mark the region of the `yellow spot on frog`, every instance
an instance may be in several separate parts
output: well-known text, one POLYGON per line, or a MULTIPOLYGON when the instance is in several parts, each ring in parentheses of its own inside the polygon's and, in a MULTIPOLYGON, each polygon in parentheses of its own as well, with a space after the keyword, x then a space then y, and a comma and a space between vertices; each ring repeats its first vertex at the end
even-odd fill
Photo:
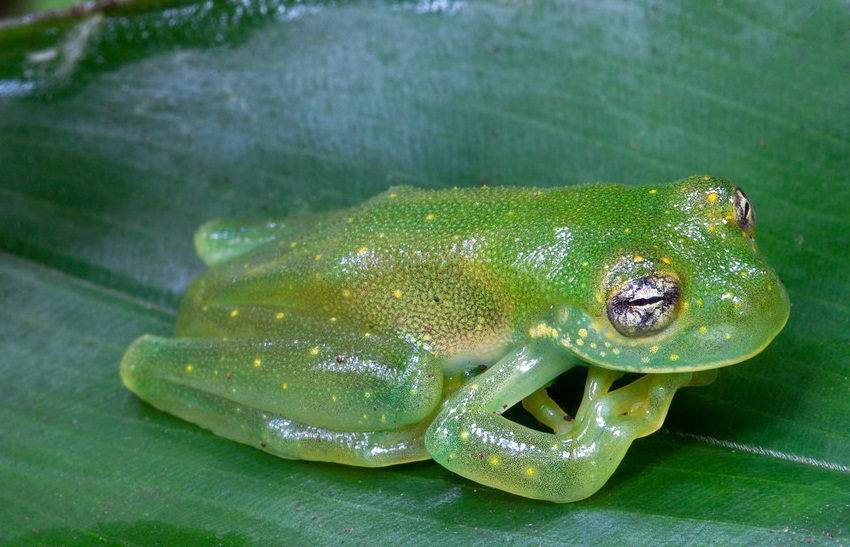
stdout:
POLYGON ((393 293, 394 297, 398 299, 400 299, 401 298, 403 294, 401 290, 396 289, 393 293))
POLYGON ((587 337, 588 333, 586 329, 583 328, 578 330, 578 335, 583 338, 586 337, 587 337))
POLYGON ((369 392, 364 392, 364 396, 365 398, 369 398, 371 397, 371 393, 369 392))
POLYGON ((701 299, 697 299, 696 302, 696 303, 698 307, 702 307, 703 305, 703 301, 701 299))
POLYGON ((499 465, 499 459, 496 457, 492 457, 490 461, 490 463, 494 466, 499 465))
POLYGON ((186 366, 186 370, 187 372, 191 372, 193 369, 193 365, 191 364, 187 364, 186 366))
POLYGON ((726 341, 727 340, 730 340, 732 337, 733 336, 729 333, 728 332, 725 336, 726 341))
POLYGON ((317 355, 319 352, 319 348, 317 347, 313 347, 310 351, 311 355, 317 355))
POLYGON ((357 253, 360 254, 364 254, 368 252, 368 248, 366 246, 362 246, 357 249, 357 253))
POLYGON ((612 351, 613 354, 615 355, 619 355, 621 351, 619 348, 614 348, 612 351))
POLYGON ((288 390, 288 385, 287 383, 283 383, 282 385, 282 389, 286 390, 287 388, 288 390))
POLYGON ((541 323, 536 326, 529 329, 529 333, 530 337, 535 338, 544 338, 546 337, 557 338, 557 331, 553 328, 545 323, 541 323))
POLYGON ((382 414, 380 419, 381 423, 386 423, 387 421, 387 416, 382 414))
POLYGON ((254 367, 259 367, 261 365, 261 361, 258 357, 258 359, 255 359, 253 365, 254 363, 254 367))
POLYGON ((707 199, 708 199, 709 202, 716 202, 718 198, 718 194, 713 192, 709 194, 707 199))
POLYGON ((431 221, 435 219, 436 217, 436 215, 434 214, 428 214, 427 216, 426 214, 425 220, 431 221))
POLYGON ((628 234, 631 233, 631 228, 625 228, 624 231, 624 233, 628 234))
POLYGON ((329 320, 332 322, 336 322, 337 320, 337 318, 335 317, 331 317, 329 320))
POLYGON ((331 398, 332 402, 336 402, 337 400, 337 396, 335 395, 334 394, 331 398))
POLYGON ((649 362, 650 361, 649 357, 643 357, 642 359, 641 357, 641 362, 644 363, 644 364, 649 362))
POLYGON ((531 476, 534 475, 535 471, 534 468, 529 467, 526 471, 527 475, 531 476))
POLYGON ((230 316, 232 317, 236 317, 238 314, 239 313, 238 310, 233 310, 230 312, 230 316))
POLYGON ((398 194, 396 193, 391 193, 389 196, 390 199, 396 199, 398 196, 398 194))
POLYGON ((317 261, 321 260, 322 256, 322 254, 318 254, 315 256, 315 260, 317 261))
POLYGON ((707 329, 705 326, 701 326, 700 328, 699 326, 699 331, 701 334, 705 334, 707 333, 707 329))
POLYGON ((297 246, 297 242, 294 241, 290 243, 290 248, 295 248, 297 246))
POLYGON ((615 337, 614 333, 610 332, 607 332, 605 336, 609 339, 614 339, 615 337))
POLYGON ((670 355, 670 360, 673 361, 677 361, 679 357, 675 354, 671 354, 673 355, 670 355))
POLYGON ((658 346, 651 346, 650 348, 650 352, 654 354, 657 353, 658 349, 659 349, 658 346))
POLYGON ((633 259, 636 263, 642 262, 644 259, 645 258, 641 255, 635 255, 633 259))
POLYGON ((579 338, 575 341, 576 345, 581 346, 583 346, 585 341, 579 338))
POLYGON ((664 264, 670 265, 671 263, 670 259, 666 257, 662 257, 661 260, 664 264))
POLYGON ((588 261, 583 261, 581 264, 582 267, 587 267, 589 263, 588 261))
POLYGON ((351 295, 351 291, 347 289, 343 289, 345 290, 342 290, 341 294, 343 298, 349 298, 351 295))
POLYGON ((657 189, 651 189, 650 191, 649 189, 649 194, 653 194, 653 195, 657 193, 657 189))
POLYGON ((714 225, 710 225, 708 228, 708 229, 710 232, 714 232, 716 228, 715 227, 714 225))
POLYGON ((465 431, 460 434, 460 438, 463 440, 465 440, 468 438, 469 434, 469 433, 465 431))
POLYGON ((276 319, 278 319, 279 320, 284 318, 284 313, 282 312, 280 312, 276 314, 276 319))

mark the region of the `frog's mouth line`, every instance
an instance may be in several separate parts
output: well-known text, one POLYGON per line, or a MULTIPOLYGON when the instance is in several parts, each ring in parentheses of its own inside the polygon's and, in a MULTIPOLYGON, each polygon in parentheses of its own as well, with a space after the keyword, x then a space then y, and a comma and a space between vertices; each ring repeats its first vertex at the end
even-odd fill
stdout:
MULTIPOLYGON (((591 351, 583 351, 590 344, 583 344, 583 347, 576 348, 574 343, 571 348, 578 358, 592 365, 609 370, 638 373, 659 373, 694 372, 730 366, 750 359, 765 350, 783 329, 790 317, 786 314, 782 321, 769 335, 764 338, 763 343, 746 352, 738 354, 730 358, 710 360, 706 362, 700 360, 699 364, 687 364, 688 356, 680 355, 666 351, 661 342, 657 347, 645 342, 638 345, 632 346, 627 343, 618 356, 611 352, 605 352, 605 355, 598 356, 591 351), (634 359, 637 352, 641 352, 641 365, 632 365, 619 359, 624 353, 634 359)), ((711 331, 707 331, 706 337, 712 336, 711 331)), ((697 358, 705 355, 697 353, 697 358)), ((728 340, 728 334, 723 336, 728 340)), ((720 333, 724 329, 717 329, 720 333)))

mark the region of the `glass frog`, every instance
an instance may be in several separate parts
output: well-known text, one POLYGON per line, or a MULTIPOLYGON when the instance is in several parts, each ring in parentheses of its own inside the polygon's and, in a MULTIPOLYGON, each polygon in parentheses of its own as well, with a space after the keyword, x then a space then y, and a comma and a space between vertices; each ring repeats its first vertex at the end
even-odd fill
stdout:
POLYGON ((406 187, 392 188, 356 208, 259 224, 217 220, 200 227, 195 240, 199 255, 210 269, 193 281, 182 302, 173 338, 146 335, 131 344, 119 368, 125 386, 154 406, 224 436, 283 457, 365 466, 382 466, 432 458, 450 470, 479 483, 527 497, 562 502, 585 499, 604 485, 634 440, 659 429, 677 388, 711 383, 718 368, 743 361, 762 351, 784 326, 789 314, 789 301, 781 281, 755 248, 755 213, 745 193, 726 180, 702 176, 657 185, 594 184, 548 189, 504 187, 427 191, 406 187), (547 387, 561 374, 577 365, 588 369, 582 399, 572 418, 547 394, 547 387), (501 414, 519 402, 541 427, 522 426, 501 414))

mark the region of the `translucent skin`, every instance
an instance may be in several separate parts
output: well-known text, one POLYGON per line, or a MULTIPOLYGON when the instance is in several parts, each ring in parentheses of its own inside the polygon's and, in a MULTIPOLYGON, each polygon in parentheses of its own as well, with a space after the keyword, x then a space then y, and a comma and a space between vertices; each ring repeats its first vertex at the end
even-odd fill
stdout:
MULTIPOLYGON (((357 207, 335 213, 253 224, 213 220, 195 235, 198 253, 211 269, 193 281, 183 300, 174 339, 143 335, 129 348, 120 366, 125 385, 152 405, 231 438, 283 457, 369 466, 387 465, 430 458, 472 480, 524 496, 561 502, 580 500, 597 491, 615 470, 633 440, 659 429, 677 388, 711 382, 717 368, 742 361, 761 351, 785 325, 790 306, 782 283, 756 250, 750 203, 728 180, 693 176, 671 184, 643 186, 598 184, 549 189, 499 187, 440 191, 394 188, 357 207), (613 295, 628 282, 648 276, 662 276, 678 289, 668 324, 655 332, 623 335, 605 312, 613 295), (543 387, 575 365, 589 368, 584 397, 574 420, 569 420, 543 387), (502 417, 501 412, 519 402, 552 433, 533 430, 502 417), (611 384, 624 372, 646 373, 639 380, 611 392, 611 384)), ((656 299, 640 297, 635 306, 651 307, 656 299)))

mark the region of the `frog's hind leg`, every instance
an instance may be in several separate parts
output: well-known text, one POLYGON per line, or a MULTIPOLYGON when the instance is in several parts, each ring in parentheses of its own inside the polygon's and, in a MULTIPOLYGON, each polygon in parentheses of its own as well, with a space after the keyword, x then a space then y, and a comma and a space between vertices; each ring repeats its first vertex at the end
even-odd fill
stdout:
POLYGON ((377 467, 430 459, 423 442, 427 422, 414 427, 395 430, 367 432, 346 432, 308 425, 288 418, 280 414, 260 410, 205 391, 161 380, 145 381, 143 397, 156 407, 210 430, 218 435, 255 447, 279 457, 329 462, 368 467, 377 467))
POLYGON ((288 239, 296 240, 299 234, 315 229, 317 225, 339 217, 340 212, 330 212, 261 221, 247 221, 243 219, 215 219, 205 223, 196 232, 194 238, 196 252, 206 265, 214 266, 228 261, 251 251, 270 241, 288 239))
POLYGON ((379 466, 429 458, 423 443, 424 430, 442 399, 442 374, 439 364, 416 348, 375 338, 364 342, 341 335, 330 343, 305 340, 234 339, 141 337, 129 348, 120 366, 121 376, 127 387, 152 405, 229 438, 258 447, 282 457, 326 461, 366 466, 379 466))

